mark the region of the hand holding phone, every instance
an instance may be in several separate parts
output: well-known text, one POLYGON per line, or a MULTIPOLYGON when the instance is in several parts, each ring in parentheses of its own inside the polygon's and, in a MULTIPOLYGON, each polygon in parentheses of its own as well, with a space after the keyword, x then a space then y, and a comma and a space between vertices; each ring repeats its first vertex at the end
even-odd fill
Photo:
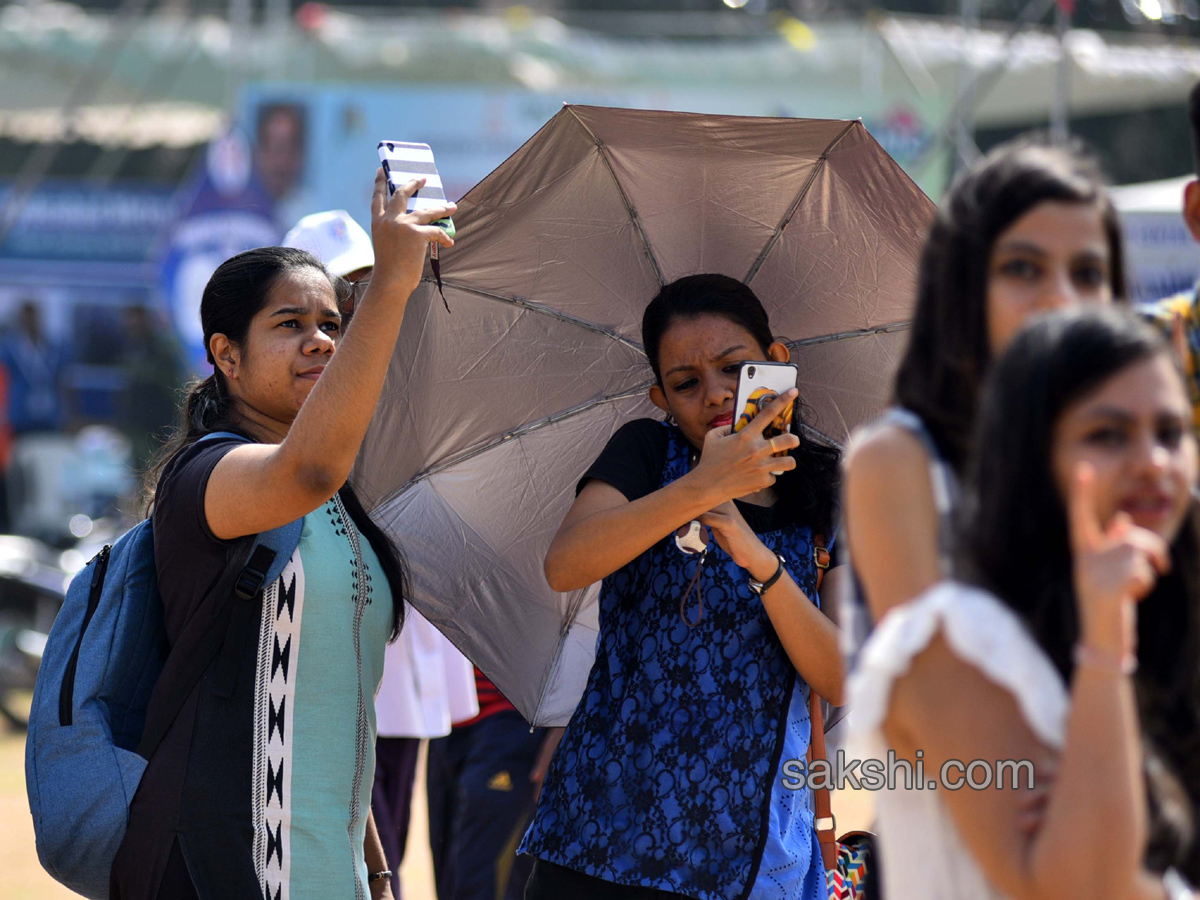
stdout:
POLYGON ((793 434, 763 435, 768 420, 783 419, 786 408, 795 402, 795 393, 793 389, 778 396, 765 407, 762 413, 736 434, 721 428, 710 429, 705 436, 699 460, 689 476, 695 476, 695 483, 704 490, 713 507, 732 499, 754 493, 774 484, 777 476, 796 468, 796 460, 787 454, 799 444, 799 438, 793 434))
MULTIPOLYGON (((733 432, 739 432, 778 397, 796 386, 798 378, 798 369, 794 364, 764 361, 743 363, 740 369, 735 399, 734 413, 736 417, 733 427, 733 432)), ((791 433, 796 402, 791 401, 783 410, 762 432, 766 440, 780 434, 791 433)))
MULTIPOLYGON (((438 172, 432 151, 428 144, 394 141, 380 141, 377 149, 388 182, 389 196, 408 181, 425 178, 425 185, 409 198, 407 212, 412 212, 442 206, 447 202, 442 181, 438 172)), ((455 228, 452 218, 447 217, 431 223, 445 230, 452 239, 455 235, 455 228)))
MULTIPOLYGON (((424 273, 430 246, 441 243, 448 247, 454 243, 439 227, 421 223, 438 212, 432 212, 422 217, 409 214, 405 210, 408 193, 415 187, 411 183, 390 200, 384 173, 380 169, 376 174, 372 203, 371 235, 375 254, 375 265, 369 283, 390 294, 394 290, 406 297, 417 288, 424 273)), ((439 210, 443 214, 453 212, 453 205, 448 205, 439 210)))
MULTIPOLYGON (((444 207, 446 203, 444 187, 436 166, 431 148, 427 144, 395 141, 380 141, 377 147, 387 183, 390 197, 406 183, 423 178, 426 183, 409 197, 407 209, 409 213, 444 207)), ((444 293, 437 242, 431 246, 430 262, 439 293, 448 313, 450 309, 444 293)), ((430 223, 441 228, 451 240, 457 235, 452 217, 446 216, 430 223)))

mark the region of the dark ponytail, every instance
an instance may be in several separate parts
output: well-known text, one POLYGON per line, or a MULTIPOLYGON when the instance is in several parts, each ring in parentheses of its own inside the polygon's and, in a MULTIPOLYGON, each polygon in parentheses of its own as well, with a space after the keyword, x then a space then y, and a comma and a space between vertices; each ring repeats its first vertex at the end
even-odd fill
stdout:
MULTIPOLYGON (((750 287, 731 277, 719 274, 699 274, 681 278, 664 286, 646 308, 642 324, 643 346, 657 381, 662 386, 659 355, 662 338, 674 322, 704 315, 720 316, 747 330, 765 351, 774 340, 766 310, 750 287)), ((831 539, 835 520, 840 481, 840 453, 837 448, 815 441, 805 427, 808 422, 807 409, 800 398, 796 405, 795 421, 801 444, 789 454, 797 461, 797 468, 777 478, 778 501, 798 523, 808 525, 817 533, 831 539)))
POLYGON ((230 427, 230 401, 221 373, 215 372, 206 378, 191 385, 186 396, 183 411, 183 421, 182 436, 187 444, 202 435, 230 427))
MULTIPOLYGON (((330 275, 318 258, 305 251, 286 247, 262 247, 239 253, 220 265, 208 281, 201 299, 200 314, 207 359, 214 367, 214 373, 187 386, 178 427, 152 463, 145 480, 145 514, 150 515, 157 486, 167 464, 182 451, 208 433, 230 431, 254 440, 237 422, 227 384, 212 355, 210 346, 213 335, 222 334, 232 343, 244 346, 253 319, 264 307, 272 289, 283 275, 305 268, 315 269, 330 279, 340 308, 344 309, 352 293, 348 282, 330 275)), ((401 552, 368 515, 348 482, 338 493, 356 527, 375 552, 386 575, 393 598, 393 638, 398 635, 403 623, 404 608, 409 589, 407 570, 401 552)))

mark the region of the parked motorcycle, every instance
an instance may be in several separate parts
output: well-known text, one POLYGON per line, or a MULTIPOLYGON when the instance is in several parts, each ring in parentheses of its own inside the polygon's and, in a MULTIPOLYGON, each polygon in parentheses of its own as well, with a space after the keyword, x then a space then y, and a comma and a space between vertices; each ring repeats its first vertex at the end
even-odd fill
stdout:
POLYGON ((34 686, 48 632, 63 601, 69 576, 61 565, 61 554, 40 541, 14 535, 0 535, 0 716, 19 729, 27 727, 34 686))

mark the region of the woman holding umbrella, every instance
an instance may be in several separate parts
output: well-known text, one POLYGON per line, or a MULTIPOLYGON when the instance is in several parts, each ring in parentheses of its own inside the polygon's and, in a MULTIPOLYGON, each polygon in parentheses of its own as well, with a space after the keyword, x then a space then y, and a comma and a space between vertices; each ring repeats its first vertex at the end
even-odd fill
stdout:
POLYGON ((763 430, 796 394, 780 397, 742 431, 732 434, 738 368, 745 360, 788 360, 788 348, 773 338, 766 312, 748 286, 722 275, 696 275, 667 284, 647 307, 642 324, 643 343, 656 379, 649 398, 669 416, 666 423, 638 419, 620 429, 578 485, 576 500, 553 541, 544 566, 552 588, 572 591, 602 579, 599 649, 583 695, 550 767, 537 812, 522 849, 538 858, 525 895, 532 900, 566 897, 823 898, 828 889, 806 790, 787 791, 779 778, 783 762, 804 758, 810 735, 806 695, 810 688, 831 702, 840 703, 843 674, 835 627, 817 606, 817 562, 831 538, 838 481, 838 452, 789 433, 765 440, 763 430), (672 538, 677 529, 696 518, 712 533, 705 554, 688 557, 672 538))

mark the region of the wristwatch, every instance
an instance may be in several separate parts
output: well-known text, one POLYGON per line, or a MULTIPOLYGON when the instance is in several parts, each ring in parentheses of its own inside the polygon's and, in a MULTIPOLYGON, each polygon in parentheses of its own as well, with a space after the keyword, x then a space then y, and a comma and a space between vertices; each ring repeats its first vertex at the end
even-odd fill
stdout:
POLYGON ((760 596, 772 587, 782 576, 786 562, 783 556, 777 554, 778 565, 773 575, 763 582, 756 581, 752 577, 748 578, 748 583, 751 591, 760 596))

